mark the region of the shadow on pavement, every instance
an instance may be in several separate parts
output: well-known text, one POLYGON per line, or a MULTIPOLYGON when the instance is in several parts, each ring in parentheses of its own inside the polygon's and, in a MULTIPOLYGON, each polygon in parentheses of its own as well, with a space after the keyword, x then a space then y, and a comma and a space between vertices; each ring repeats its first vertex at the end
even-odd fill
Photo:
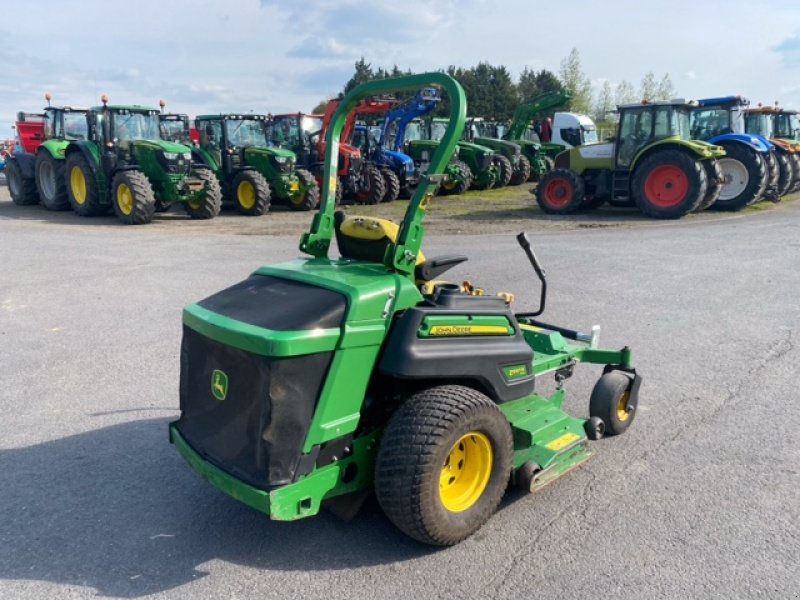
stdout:
POLYGON ((339 570, 411 559, 433 551, 406 538, 389 524, 373 500, 352 522, 342 523, 327 513, 292 523, 271 522, 267 517, 218 492, 194 473, 168 442, 166 418, 128 422, 24 448, 0 451, 0 579, 47 581, 55 584, 89 586, 102 595, 132 598, 172 589, 208 574, 201 566, 208 561, 221 560, 259 569, 296 571, 339 570))

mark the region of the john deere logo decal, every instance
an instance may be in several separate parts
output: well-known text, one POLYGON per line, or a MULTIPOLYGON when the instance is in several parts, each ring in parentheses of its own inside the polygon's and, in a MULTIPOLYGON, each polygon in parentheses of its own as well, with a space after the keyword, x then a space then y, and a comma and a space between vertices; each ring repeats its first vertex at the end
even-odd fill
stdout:
POLYGON ((212 394, 218 401, 224 401, 226 398, 228 390, 228 376, 221 370, 216 369, 212 372, 211 387, 212 394))

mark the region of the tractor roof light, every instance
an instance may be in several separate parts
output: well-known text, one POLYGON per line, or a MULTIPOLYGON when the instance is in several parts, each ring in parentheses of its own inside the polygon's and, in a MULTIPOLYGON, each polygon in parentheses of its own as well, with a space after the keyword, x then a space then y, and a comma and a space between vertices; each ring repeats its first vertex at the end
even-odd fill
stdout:
POLYGON ((107 95, 103 94, 101 97, 101 101, 104 107, 107 106, 108 100, 109 100, 107 95))
POLYGON ((159 101, 159 105, 162 113, 163 113, 166 105, 166 103, 164 99, 160 99, 159 101))
POLYGON ((50 107, 52 97, 50 93, 49 92, 45 94, 45 98, 48 104, 48 107, 50 107))

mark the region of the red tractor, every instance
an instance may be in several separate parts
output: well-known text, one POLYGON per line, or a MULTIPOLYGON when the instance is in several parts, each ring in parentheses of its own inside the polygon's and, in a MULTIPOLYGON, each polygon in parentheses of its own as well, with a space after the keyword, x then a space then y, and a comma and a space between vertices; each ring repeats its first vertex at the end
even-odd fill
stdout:
MULTIPOLYGON (((321 190, 326 144, 326 136, 332 117, 339 105, 339 100, 330 100, 324 115, 296 113, 271 116, 268 136, 272 144, 291 149, 297 156, 297 165, 307 169, 313 173, 321 190)), ((340 143, 336 191, 337 203, 345 196, 351 196, 361 203, 376 204, 382 201, 385 195, 386 184, 380 170, 371 163, 365 160, 358 149, 346 143, 340 143)))

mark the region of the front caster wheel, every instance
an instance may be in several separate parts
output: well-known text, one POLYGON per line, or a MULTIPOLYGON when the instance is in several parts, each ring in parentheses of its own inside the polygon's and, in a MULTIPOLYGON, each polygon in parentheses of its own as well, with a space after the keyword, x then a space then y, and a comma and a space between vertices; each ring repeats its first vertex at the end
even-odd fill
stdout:
POLYGON ((619 372, 612 371, 603 375, 597 382, 591 394, 589 411, 591 416, 600 418, 605 426, 605 435, 618 435, 623 433, 629 428, 635 417, 638 397, 631 397, 630 390, 632 383, 631 377, 619 372))

